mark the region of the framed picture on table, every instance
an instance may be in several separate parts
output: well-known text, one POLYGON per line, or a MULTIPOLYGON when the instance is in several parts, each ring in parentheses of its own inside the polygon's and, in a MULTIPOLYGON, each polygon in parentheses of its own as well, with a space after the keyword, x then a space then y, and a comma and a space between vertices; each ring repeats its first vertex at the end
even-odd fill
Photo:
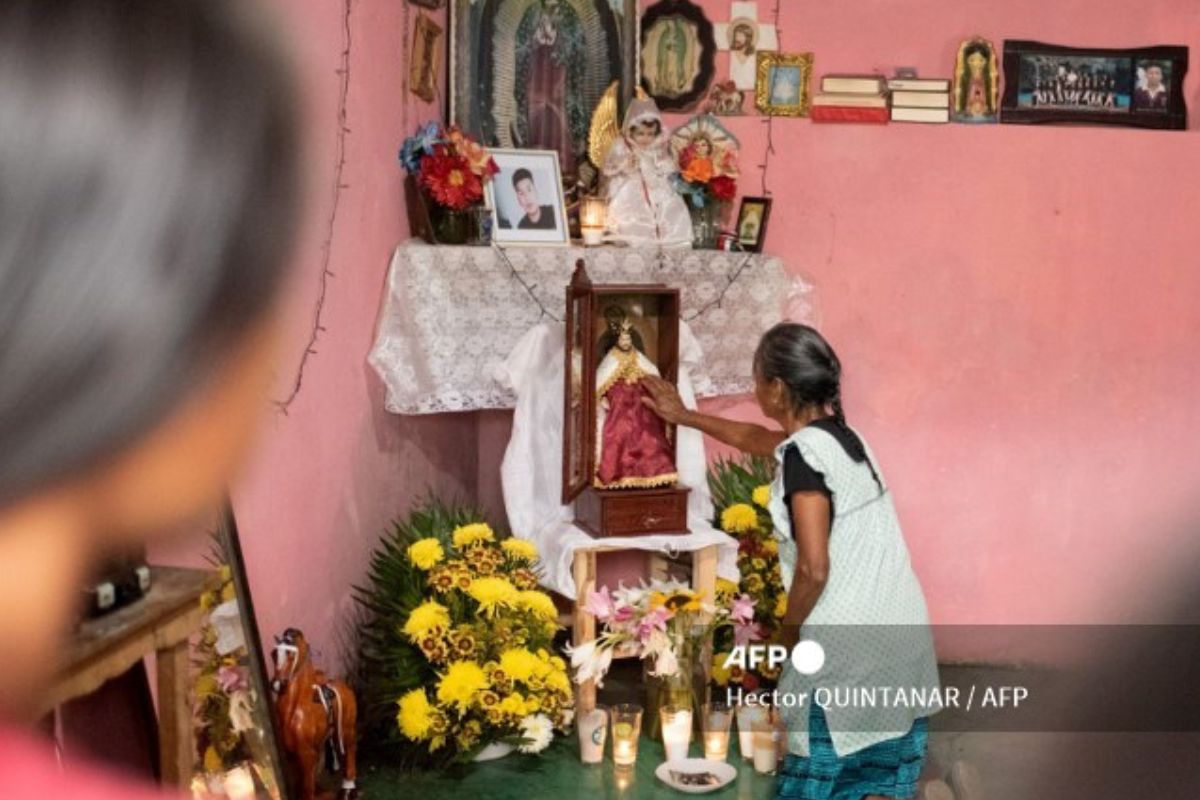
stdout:
POLYGON ((1188 66, 1188 48, 1183 46, 1160 46, 1130 49, 1075 48, 1028 41, 1005 41, 1003 67, 1005 82, 1000 122, 1024 124, 1096 124, 1179 130, 1187 128, 1187 114, 1183 86, 1188 66))
POLYGON ((443 33, 443 29, 424 13, 418 12, 414 28, 409 77, 410 90, 416 95, 426 102, 433 102, 436 98, 437 84, 437 68, 443 33))
POLYGON ((761 253, 763 248, 772 202, 771 198, 765 197, 743 197, 737 218, 736 237, 741 250, 750 252, 761 253))
POLYGON ((487 204, 492 209, 493 227, 493 241, 498 244, 521 245, 566 246, 570 241, 558 154, 554 151, 495 149, 490 152, 500 170, 486 186, 487 204))

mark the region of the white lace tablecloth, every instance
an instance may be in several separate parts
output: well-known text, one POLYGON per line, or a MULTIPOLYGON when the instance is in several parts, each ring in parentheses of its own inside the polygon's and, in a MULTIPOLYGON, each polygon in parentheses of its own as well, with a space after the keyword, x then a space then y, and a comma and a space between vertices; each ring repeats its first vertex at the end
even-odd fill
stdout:
POLYGON ((771 256, 715 251, 666 251, 625 248, 505 248, 434 246, 415 240, 399 245, 392 258, 374 344, 368 361, 386 385, 386 409, 397 414, 417 414, 513 408, 516 396, 495 380, 496 371, 524 333, 549 315, 562 320, 566 292, 577 258, 584 258, 593 283, 661 283, 681 288, 682 318, 688 321, 706 357, 692 377, 697 397, 745 393, 752 389, 751 356, 762 332, 785 317, 811 322, 812 292, 810 284, 787 273, 781 260, 771 256))

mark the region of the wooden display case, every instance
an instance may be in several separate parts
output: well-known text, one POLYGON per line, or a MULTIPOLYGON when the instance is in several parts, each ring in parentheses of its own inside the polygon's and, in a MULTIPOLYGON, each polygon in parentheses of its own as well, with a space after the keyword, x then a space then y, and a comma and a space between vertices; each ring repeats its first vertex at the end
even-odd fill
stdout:
POLYGON ((673 384, 678 380, 680 301, 678 290, 660 284, 592 285, 582 258, 577 265, 566 295, 566 324, 562 502, 575 502, 576 522, 595 537, 687 534, 687 488, 678 485, 675 430, 640 404, 641 378, 654 373, 673 384))

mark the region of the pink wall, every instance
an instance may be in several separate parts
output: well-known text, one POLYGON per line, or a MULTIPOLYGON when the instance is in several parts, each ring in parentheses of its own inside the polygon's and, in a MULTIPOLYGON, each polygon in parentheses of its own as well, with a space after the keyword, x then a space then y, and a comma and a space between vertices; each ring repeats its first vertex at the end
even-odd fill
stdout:
MULTIPOLYGON (((1200 379, 1193 341, 1200 322, 1200 272, 1194 267, 1200 234, 1193 217, 1200 152, 1198 134, 1026 126, 832 126, 777 119, 770 182, 775 202, 767 247, 817 286, 821 326, 844 359, 847 415, 870 438, 893 486, 905 529, 936 622, 1038 622, 1135 618, 1157 588, 1150 576, 1181 555, 1181 545, 1195 538, 1179 531, 1192 492, 1200 430, 1200 379)), ((1188 0, 1149 0, 1137 3, 946 0, 918 4, 868 0, 847 4, 785 2, 781 25, 783 50, 815 52, 816 73, 880 71, 915 65, 926 76, 948 76, 958 40, 972 34, 1096 46, 1197 45, 1200 7, 1188 0)), ((758 117, 731 120, 751 175, 764 149, 764 127, 758 117)), ((714 21, 728 18, 727 3, 704 0, 714 21)), ((1195 76, 1187 82, 1188 103, 1198 104, 1195 76)), ((755 410, 743 401, 731 411, 749 417, 755 410)))
MULTIPOLYGON (((474 459, 460 443, 475 438, 476 421, 472 416, 401 417, 384 412, 382 388, 366 363, 387 266, 394 246, 408 236, 397 153, 401 140, 420 122, 441 115, 438 106, 424 104, 404 89, 411 26, 418 10, 406 3, 353 0, 345 168, 329 267, 336 274, 329 282, 321 336, 304 375, 303 389, 286 416, 272 413, 264 424, 256 457, 233 493, 249 576, 264 637, 292 625, 303 628, 325 664, 335 669, 341 658, 354 608, 350 586, 363 581, 367 559, 387 521, 430 487, 448 495, 474 495, 476 482, 474 459)), ((340 0, 298 3, 274 1, 298 57, 307 108, 309 215, 294 256, 296 262, 284 346, 279 357, 276 397, 286 395, 311 326, 332 199, 344 7, 340 0)))
MULTIPOLYGON (((1189 456, 1200 442, 1200 389, 1190 335, 1200 324, 1200 272, 1191 268, 1200 238, 1188 212, 1200 159, 1196 133, 1024 127, 841 127, 778 119, 769 179, 776 201, 767 246, 817 286, 821 324, 846 362, 846 409, 884 461, 935 619, 942 622, 1094 620, 1134 616, 1151 593, 1144 575, 1174 556, 1184 536, 1171 533, 1191 488, 1189 456)), ((402 1, 353 0, 347 157, 322 336, 290 415, 269 418, 254 463, 234 493, 263 634, 294 624, 303 627, 329 664, 337 663, 353 608, 349 595, 384 524, 429 487, 499 504, 498 465, 508 427, 505 414, 404 418, 383 412, 381 387, 365 365, 390 251, 407 234, 395 150, 407 131, 439 112, 403 92, 407 39, 415 9, 402 1)), ((1149 0, 1114 10, 1089 2, 933 0, 919 5, 870 0, 840 5, 783 1, 782 47, 816 52, 816 72, 882 70, 908 64, 931 76, 948 74, 957 39, 971 34, 1114 46, 1196 42, 1183 35, 1200 29, 1200 9, 1188 0, 1149 0)), ((286 391, 307 335, 317 285, 334 162, 343 3, 275 3, 300 54, 309 108, 311 215, 296 252, 297 271, 277 393, 286 391)), ((729 120, 743 144, 747 192, 759 193, 754 169, 765 143, 761 119, 729 120)), ((726 400, 713 406, 746 418, 756 414, 747 402, 726 400)), ((715 21, 728 16, 725 0, 702 0, 715 21)))

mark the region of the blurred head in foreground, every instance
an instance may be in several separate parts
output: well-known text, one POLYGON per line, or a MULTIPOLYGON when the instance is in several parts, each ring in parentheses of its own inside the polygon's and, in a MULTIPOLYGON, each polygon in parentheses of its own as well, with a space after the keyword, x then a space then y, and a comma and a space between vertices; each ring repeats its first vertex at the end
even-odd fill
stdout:
POLYGON ((278 291, 296 214, 296 126, 293 89, 286 64, 242 3, 226 0, 6 0, 0 6, 0 560, 0 647, 6 667, 0 682, 0 717, 21 714, 50 670, 54 653, 94 558, 187 520, 217 502, 263 407, 278 291))

